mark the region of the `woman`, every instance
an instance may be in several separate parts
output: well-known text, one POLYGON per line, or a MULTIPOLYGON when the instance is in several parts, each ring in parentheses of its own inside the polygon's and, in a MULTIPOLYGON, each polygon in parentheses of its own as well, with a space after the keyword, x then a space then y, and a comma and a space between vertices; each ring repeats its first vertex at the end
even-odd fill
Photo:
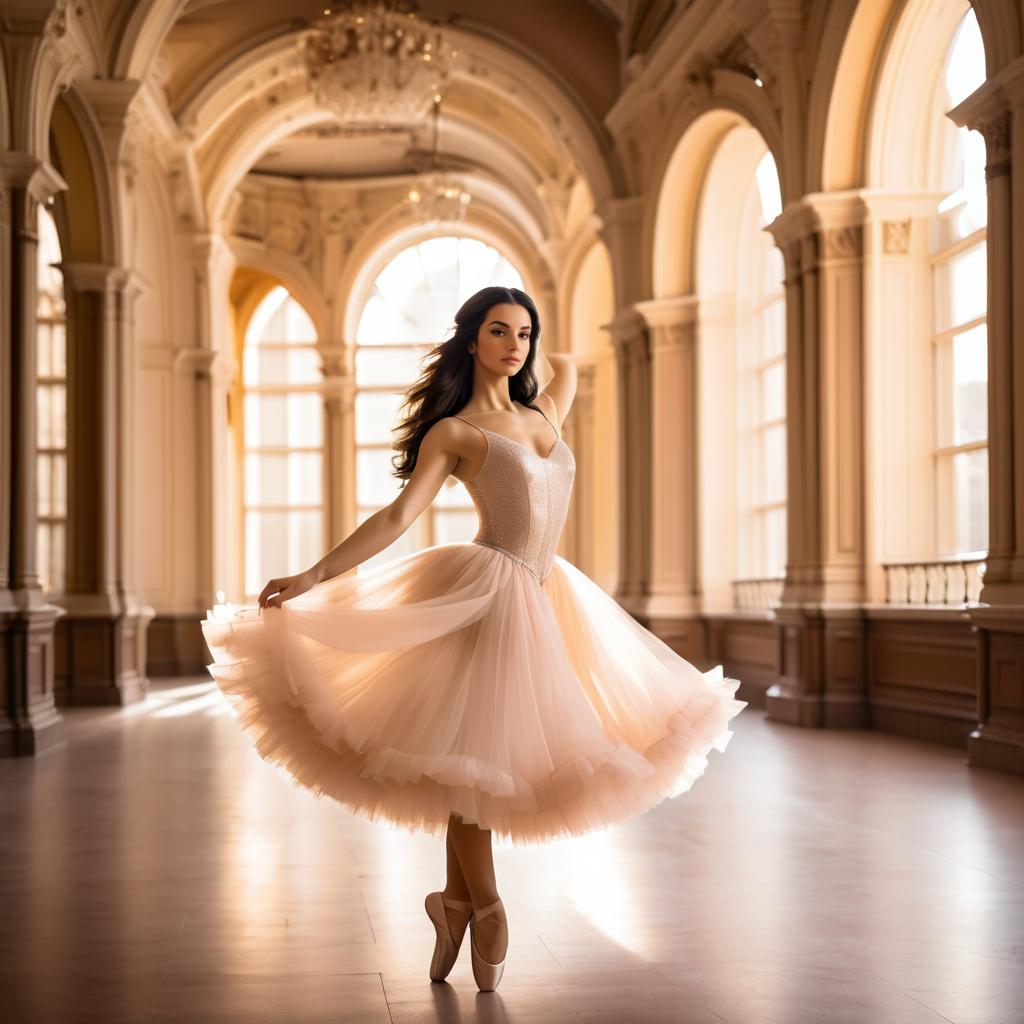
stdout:
POLYGON ((264 758, 285 768, 295 782, 372 820, 385 820, 408 831, 447 836, 447 884, 424 901, 437 936, 429 977, 442 981, 452 969, 468 923, 474 978, 482 991, 494 990, 504 969, 508 925, 493 873, 492 834, 521 845, 577 835, 624 820, 688 789, 704 770, 711 747, 723 750, 732 734, 726 725, 747 703, 733 697, 740 683, 716 669, 703 674, 639 624, 596 584, 556 553, 576 470, 572 451, 560 435, 576 391, 576 370, 566 357, 540 355, 540 319, 531 297, 516 288, 489 287, 477 292, 457 311, 454 335, 434 350, 432 361, 407 396, 408 417, 398 430, 396 475, 405 482, 399 496, 304 573, 268 581, 254 609, 242 609, 232 621, 203 621, 204 634, 215 659, 209 671, 239 708, 239 720, 264 758), (472 541, 439 544, 355 574, 349 571, 403 535, 453 474, 468 488, 478 512, 480 528, 472 541), (539 392, 534 367, 541 360, 546 386, 539 392))

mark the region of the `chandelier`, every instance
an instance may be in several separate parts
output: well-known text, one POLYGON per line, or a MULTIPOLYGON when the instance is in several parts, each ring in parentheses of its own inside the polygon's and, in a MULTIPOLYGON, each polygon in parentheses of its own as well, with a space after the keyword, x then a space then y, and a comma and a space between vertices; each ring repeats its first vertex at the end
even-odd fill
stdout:
POLYGON ((327 7, 298 44, 315 98, 334 115, 341 126, 354 129, 413 128, 422 123, 432 96, 444 90, 457 52, 451 48, 439 27, 416 16, 415 5, 405 0, 351 0, 338 8, 327 7))
POLYGON ((433 136, 430 169, 419 176, 408 192, 406 203, 407 210, 418 223, 432 225, 457 223, 464 220, 472 197, 457 178, 441 169, 439 164, 438 145, 441 95, 437 92, 433 98, 433 136))

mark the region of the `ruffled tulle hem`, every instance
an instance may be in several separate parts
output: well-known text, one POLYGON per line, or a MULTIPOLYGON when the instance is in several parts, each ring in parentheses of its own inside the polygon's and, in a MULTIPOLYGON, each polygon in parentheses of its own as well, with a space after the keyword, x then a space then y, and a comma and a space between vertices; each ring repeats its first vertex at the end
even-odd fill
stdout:
MULTIPOLYGON (((721 666, 701 674, 641 626, 578 570, 558 558, 544 587, 526 569, 489 548, 446 544, 350 582, 330 596, 307 597, 303 607, 330 615, 315 622, 318 640, 299 633, 283 609, 274 610, 262 621, 202 623, 215 662, 207 666, 263 760, 279 766, 296 785, 366 818, 413 833, 444 837, 450 815, 491 830, 497 841, 526 846, 581 835, 627 820, 687 791, 706 770, 710 750, 724 751, 733 734, 727 724, 747 703, 734 698, 740 682, 723 676, 721 666), (396 613, 379 602, 401 580, 407 597, 410 578, 424 578, 432 567, 436 584, 454 596, 451 617, 434 618, 434 627, 400 661, 398 650, 362 654, 325 647, 325 622, 344 620, 352 602, 396 613), (459 674, 482 649, 495 676, 484 686, 480 672, 459 674), (502 708, 501 731, 477 708, 484 688, 488 707, 502 708), (511 651, 512 671, 503 681, 494 655, 511 651), (362 670, 370 684, 358 692, 349 680, 362 670), (620 644, 618 658, 600 639, 620 644), (503 624, 498 642, 493 640, 494 620, 503 624), (529 662, 526 648, 547 660, 529 662), (476 730, 467 740, 466 721, 476 730)), ((426 589, 404 606, 413 616, 425 606, 438 609, 437 592, 426 589)))
POLYGON ((288 780, 319 798, 326 796, 369 821, 384 822, 410 833, 444 838, 451 813, 492 832, 497 840, 517 845, 540 844, 596 831, 640 815, 665 800, 685 793, 704 774, 712 748, 724 752, 733 733, 725 724, 747 704, 732 698, 740 682, 721 675, 721 667, 705 674, 712 709, 703 716, 704 727, 681 734, 670 731, 642 755, 624 750, 621 760, 578 757, 541 781, 514 778, 484 763, 455 755, 418 756, 389 748, 361 751, 348 746, 328 747, 319 742, 307 716, 299 707, 268 709, 253 695, 233 704, 239 723, 263 759, 283 769, 288 780), (588 780, 574 793, 567 792, 563 778, 582 775, 588 780))

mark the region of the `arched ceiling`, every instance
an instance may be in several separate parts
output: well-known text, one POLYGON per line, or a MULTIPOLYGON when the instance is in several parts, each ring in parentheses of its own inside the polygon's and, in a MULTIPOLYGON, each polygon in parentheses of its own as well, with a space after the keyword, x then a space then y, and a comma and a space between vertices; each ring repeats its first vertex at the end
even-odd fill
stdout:
MULTIPOLYGON (((563 218, 566 198, 575 181, 582 178, 595 199, 615 192, 617 172, 607 161, 612 148, 601 121, 618 94, 620 19, 629 0, 562 0, 554 5, 538 0, 499 5, 489 0, 419 0, 420 15, 444 23, 460 55, 444 101, 439 153, 444 166, 501 188, 543 234, 563 218)), ((345 134, 313 100, 296 54, 297 34, 322 12, 323 1, 301 0, 284 8, 273 0, 187 0, 164 35, 152 66, 171 114, 188 140, 201 195, 196 198, 215 222, 229 194, 245 173, 341 180, 403 176, 423 169, 429 160, 432 136, 429 118, 413 131, 345 134)), ((139 39, 152 37, 147 24, 136 26, 139 39)))
MULTIPOLYGON (((166 35, 153 68, 194 169, 196 209, 204 210, 203 222, 216 225, 230 195, 247 173, 360 182, 404 176, 424 170, 430 161, 432 126, 428 116, 414 130, 359 133, 342 132, 312 96, 297 50, 298 33, 309 24, 291 9, 283 20, 265 0, 248 0, 242 18, 238 0, 194 0, 166 35)), ((567 83, 565 76, 495 30, 493 25, 469 27, 461 17, 446 28, 459 57, 445 95, 439 151, 441 165, 505 192, 507 208, 530 221, 540 238, 558 234, 574 183, 582 179, 595 202, 617 191, 617 170, 609 161, 611 145, 600 118, 567 83)), ((615 21, 606 7, 595 8, 588 0, 573 0, 580 26, 613 46, 615 21)))
MULTIPOLYGON (((564 80, 567 89, 576 95, 593 118, 602 119, 619 94, 619 13, 628 0, 561 0, 554 4, 541 0, 518 0, 514 3, 496 3, 492 0, 420 0, 417 7, 421 15, 502 43, 520 51, 564 80)), ((185 104, 211 68, 227 63, 256 44, 297 29, 321 14, 324 0, 299 0, 283 6, 276 0, 190 0, 165 38, 159 53, 164 66, 165 84, 172 111, 185 104)))

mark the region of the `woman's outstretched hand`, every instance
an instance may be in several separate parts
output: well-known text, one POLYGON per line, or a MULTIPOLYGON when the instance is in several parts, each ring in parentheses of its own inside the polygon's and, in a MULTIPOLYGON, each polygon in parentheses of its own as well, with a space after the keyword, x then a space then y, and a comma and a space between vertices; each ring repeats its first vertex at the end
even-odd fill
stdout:
POLYGON ((259 608, 272 607, 280 607, 283 602, 298 596, 312 588, 318 581, 310 570, 293 576, 271 579, 260 593, 258 600, 259 608))

